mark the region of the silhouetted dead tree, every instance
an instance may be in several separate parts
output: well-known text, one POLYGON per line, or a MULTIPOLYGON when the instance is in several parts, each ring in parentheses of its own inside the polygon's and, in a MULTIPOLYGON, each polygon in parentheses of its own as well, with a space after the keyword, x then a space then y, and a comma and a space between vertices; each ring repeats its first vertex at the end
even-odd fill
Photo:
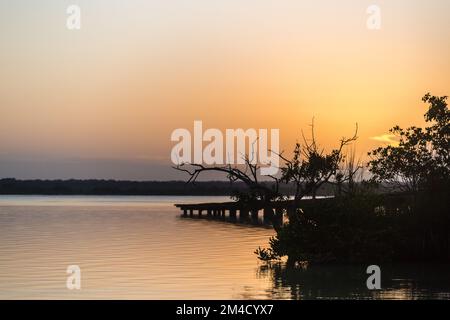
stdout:
POLYGON ((339 169, 340 165, 345 158, 343 152, 343 148, 357 139, 358 126, 356 125, 355 134, 350 138, 341 138, 339 147, 327 154, 320 148, 316 142, 314 131, 314 124, 311 124, 311 139, 309 143, 302 132, 303 142, 303 146, 299 143, 297 143, 293 153, 293 159, 286 159, 281 153, 280 158, 285 161, 285 167, 282 168, 282 176, 281 180, 287 183, 293 182, 295 186, 295 199, 300 200, 307 195, 315 196, 315 192, 325 183, 326 183, 336 174, 339 169))
MULTIPOLYGON (((330 181, 331 178, 336 175, 344 159, 343 148, 357 139, 358 126, 356 123, 355 134, 350 138, 343 137, 340 141, 339 147, 327 153, 317 144, 314 131, 314 123, 311 124, 311 139, 308 141, 302 131, 303 144, 297 143, 294 150, 292 159, 289 159, 281 153, 277 155, 284 161, 284 165, 281 169, 281 177, 269 176, 275 181, 274 188, 258 180, 258 171, 260 167, 253 158, 254 152, 244 157, 244 169, 232 165, 217 166, 206 166, 202 164, 197 164, 183 163, 173 168, 186 173, 190 176, 187 182, 195 182, 200 174, 207 172, 218 172, 226 174, 230 182, 239 181, 243 181, 249 188, 249 195, 248 199, 262 201, 267 203, 274 200, 283 198, 279 191, 279 183, 293 184, 295 189, 292 207, 288 211, 289 218, 294 220, 297 215, 297 209, 300 208, 300 201, 304 196, 311 195, 315 198, 317 190, 324 184, 330 181)), ((279 213, 276 217, 277 221, 280 221, 279 213)), ((276 229, 280 226, 273 224, 276 229)))
POLYGON ((244 159, 244 164, 240 167, 237 165, 231 165, 229 164, 221 166, 206 166, 202 164, 190 163, 183 163, 174 167, 177 170, 187 173, 189 176, 187 183, 195 182, 201 174, 208 172, 216 172, 223 173, 226 175, 230 182, 241 181, 249 188, 249 193, 255 197, 255 200, 270 201, 279 196, 278 189, 279 189, 277 177, 271 177, 276 183, 271 185, 266 184, 258 179, 258 171, 260 170, 260 166, 256 163, 253 158, 245 154, 244 159))
POLYGON ((338 172, 339 168, 345 157, 343 153, 343 148, 357 139, 358 125, 356 124, 354 135, 350 138, 343 137, 340 141, 338 148, 334 149, 328 154, 317 144, 314 129, 314 122, 311 123, 311 139, 308 141, 302 131, 303 144, 297 143, 294 150, 292 159, 287 158, 281 154, 279 156, 285 163, 281 169, 282 173, 280 180, 285 183, 293 183, 295 187, 294 200, 292 207, 288 211, 289 220, 297 218, 297 210, 300 206, 300 200, 304 197, 310 195, 315 199, 317 190, 331 179, 338 172))

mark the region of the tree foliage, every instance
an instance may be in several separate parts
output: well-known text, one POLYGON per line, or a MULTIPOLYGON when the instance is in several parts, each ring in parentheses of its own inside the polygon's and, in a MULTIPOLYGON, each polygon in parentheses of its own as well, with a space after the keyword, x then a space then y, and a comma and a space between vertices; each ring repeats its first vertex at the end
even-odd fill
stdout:
MULTIPOLYGON (((427 94, 421 99, 430 106, 425 114, 426 128, 412 126, 406 129, 395 126, 390 131, 398 137, 398 144, 378 148, 369 153, 372 158, 369 164, 369 169, 373 176, 372 182, 361 182, 357 186, 352 183, 354 168, 361 167, 352 160, 347 166, 349 170, 337 170, 335 158, 331 152, 331 163, 325 157, 316 162, 315 153, 305 162, 297 161, 298 151, 294 153, 294 162, 286 167, 287 178, 295 180, 297 176, 303 179, 309 177, 309 166, 315 162, 313 173, 312 182, 323 172, 332 173, 339 187, 346 178, 348 185, 353 184, 351 194, 315 202, 312 206, 302 203, 296 211, 296 215, 280 228, 270 242, 270 247, 266 249, 259 248, 256 252, 261 260, 272 260, 287 256, 290 262, 306 261, 319 263, 328 262, 368 262, 426 260, 450 261, 450 203, 449 123, 450 117, 447 105, 447 97, 438 97, 427 94), (373 192, 372 185, 381 182, 386 183, 408 193, 385 193, 373 192), (347 172, 347 179, 342 172, 347 172)), ((308 179, 302 181, 302 186, 308 185, 308 179)), ((295 149, 301 149, 299 145, 295 149)))
POLYGON ((447 96, 440 97, 432 96, 428 93, 422 99, 424 102, 429 104, 429 108, 424 117, 428 126, 424 128, 413 126, 403 129, 397 125, 389 131, 398 138, 398 145, 391 145, 378 148, 368 153, 373 158, 369 162, 369 169, 372 174, 374 179, 380 182, 387 182, 401 190, 405 190, 415 192, 422 190, 430 183, 436 183, 437 180, 448 180, 450 173, 450 159, 449 155, 450 145, 450 114, 447 104, 447 96))

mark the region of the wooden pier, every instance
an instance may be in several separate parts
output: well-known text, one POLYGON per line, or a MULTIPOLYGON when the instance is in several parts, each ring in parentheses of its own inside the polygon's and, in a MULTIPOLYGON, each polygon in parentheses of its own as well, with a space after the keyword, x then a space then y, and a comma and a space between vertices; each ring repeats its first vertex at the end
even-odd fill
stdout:
MULTIPOLYGON (((240 202, 203 203, 191 204, 176 204, 174 205, 182 211, 182 217, 218 219, 233 222, 237 221, 269 224, 273 222, 275 218, 282 219, 284 210, 293 205, 292 199, 287 201, 278 201, 269 203, 261 202, 244 203, 240 202)), ((307 207, 313 204, 313 202, 318 200, 308 199, 301 201, 303 207, 307 207)), ((321 201, 327 200, 327 198, 321 199, 319 200, 321 201)))
MULTIPOLYGON (((202 203, 175 204, 182 212, 182 217, 191 218, 199 218, 223 220, 231 222, 250 222, 254 224, 270 224, 282 222, 284 212, 289 208, 294 208, 294 200, 285 200, 287 201, 263 202, 250 202, 252 203, 236 202, 202 203)), ((392 194, 388 195, 384 195, 382 200, 372 208, 375 212, 392 213, 408 210, 409 196, 400 194, 392 194)), ((299 207, 305 210, 313 209, 320 201, 320 205, 334 205, 340 198, 328 197, 327 198, 307 199, 301 199, 299 207)))

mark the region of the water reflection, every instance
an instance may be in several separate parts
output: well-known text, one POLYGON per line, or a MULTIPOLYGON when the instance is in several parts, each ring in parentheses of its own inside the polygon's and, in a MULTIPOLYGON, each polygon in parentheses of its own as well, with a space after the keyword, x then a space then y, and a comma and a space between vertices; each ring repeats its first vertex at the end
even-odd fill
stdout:
POLYGON ((273 227, 270 221, 266 220, 260 216, 257 218, 243 218, 239 217, 235 218, 227 216, 213 217, 215 216, 194 216, 192 217, 188 216, 186 217, 181 215, 179 219, 194 220, 206 220, 212 223, 227 223, 239 226, 253 227, 262 228, 273 230, 273 227))
POLYGON ((380 265, 381 270, 382 290, 369 290, 366 286, 367 275, 366 270, 367 265, 315 265, 307 267, 288 268, 283 262, 273 264, 262 264, 257 271, 257 277, 270 279, 272 283, 271 297, 275 299, 409 299, 450 299, 450 274, 448 265, 426 264, 410 264, 380 265))
POLYGON ((256 298, 268 298, 269 279, 256 278, 257 259, 253 252, 258 246, 265 246, 273 231, 269 229, 208 221, 200 219, 179 219, 179 211, 172 203, 192 201, 224 201, 216 198, 160 197, 0 197, 0 299, 35 299, 78 299, 224 299, 241 298, 246 295, 256 298), (81 291, 66 290, 66 267, 74 264, 79 265, 82 273, 81 291))
POLYGON ((369 292, 365 287, 367 277, 364 266, 311 266, 307 270, 288 269, 282 264, 267 265, 259 263, 253 251, 260 246, 266 248, 274 230, 245 224, 232 224, 221 220, 195 219, 181 219, 179 210, 172 205, 177 202, 201 202, 224 201, 218 198, 172 197, 56 197, 0 196, 0 299, 7 299, 181 299, 258 299, 385 298, 391 299, 450 298, 450 274, 447 266, 429 265, 381 266, 383 291, 369 292), (77 291, 66 290, 66 267, 73 264, 80 265, 82 273, 82 289, 77 291))

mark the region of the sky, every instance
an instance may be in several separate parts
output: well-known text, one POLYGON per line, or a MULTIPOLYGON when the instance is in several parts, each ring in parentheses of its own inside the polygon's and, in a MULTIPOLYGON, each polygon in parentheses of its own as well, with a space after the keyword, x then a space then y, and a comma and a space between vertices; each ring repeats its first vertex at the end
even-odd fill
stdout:
POLYGON ((204 128, 257 128, 279 128, 281 149, 289 151, 301 137, 301 130, 308 131, 313 117, 318 141, 329 151, 342 136, 351 136, 356 122, 359 127, 356 154, 364 160, 367 151, 391 141, 388 130, 392 126, 423 125, 423 113, 427 110, 420 98, 427 92, 437 95, 450 95, 450 1, 444 0, 341 0, 300 1, 296 0, 175 0, 169 1, 119 0, 44 0, 40 1, 0 0, 0 177, 53 179, 84 178, 147 180, 180 180, 186 177, 171 168, 170 153, 174 143, 170 141, 172 131, 179 128, 192 129, 194 120, 202 120, 204 128), (67 30, 67 6, 77 4, 81 10, 81 30, 67 30), (369 15, 366 11, 370 5, 378 5, 381 11, 381 30, 369 30, 366 24, 369 15))

